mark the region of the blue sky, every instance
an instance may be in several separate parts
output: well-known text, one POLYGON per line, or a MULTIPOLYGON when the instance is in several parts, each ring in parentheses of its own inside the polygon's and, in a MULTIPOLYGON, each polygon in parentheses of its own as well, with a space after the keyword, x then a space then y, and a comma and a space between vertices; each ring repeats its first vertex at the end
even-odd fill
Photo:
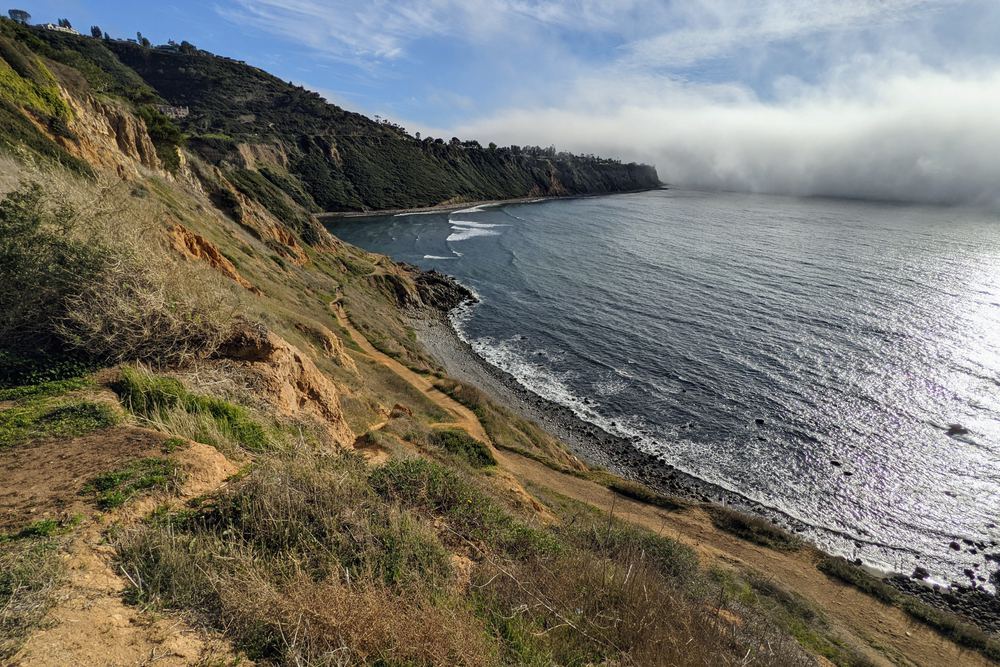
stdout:
POLYGON ((39 22, 66 16, 81 30, 95 23, 116 36, 131 36, 138 30, 155 42, 186 39, 213 52, 239 58, 313 89, 346 108, 393 118, 411 130, 516 143, 539 143, 654 162, 672 182, 751 190, 943 200, 991 198, 1000 179, 1000 164, 982 160, 975 149, 999 148, 1000 127, 990 118, 1000 101, 992 91, 1000 79, 1000 3, 996 0, 462 0, 367 0, 228 0, 137 2, 114 0, 33 0, 19 3, 39 22), (884 144, 865 171, 850 163, 849 152, 870 154, 873 143, 884 144), (984 174, 972 186, 958 182, 972 169, 984 174))

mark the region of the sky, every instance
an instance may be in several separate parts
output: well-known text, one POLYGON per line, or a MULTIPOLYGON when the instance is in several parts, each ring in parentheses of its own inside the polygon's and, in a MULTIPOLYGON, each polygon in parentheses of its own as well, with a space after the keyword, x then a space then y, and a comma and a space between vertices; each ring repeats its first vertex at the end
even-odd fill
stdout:
POLYGON ((1000 206, 1000 0, 366 0, 185 0, 149 2, 111 0, 21 0, 36 22, 66 17, 80 30, 96 24, 117 37, 141 32, 155 43, 185 39, 206 50, 244 60, 319 93, 343 107, 388 118, 424 135, 471 138, 486 142, 549 145, 655 164, 662 180, 675 185, 710 189, 1000 206))

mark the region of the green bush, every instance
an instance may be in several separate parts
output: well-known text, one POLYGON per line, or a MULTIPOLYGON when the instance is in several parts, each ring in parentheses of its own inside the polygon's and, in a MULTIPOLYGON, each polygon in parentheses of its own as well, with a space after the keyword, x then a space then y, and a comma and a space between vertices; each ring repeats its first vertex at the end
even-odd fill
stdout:
POLYGON ((483 467, 496 465, 497 461, 487 445, 471 436, 464 431, 456 429, 435 430, 430 437, 431 443, 461 458, 474 467, 483 467))

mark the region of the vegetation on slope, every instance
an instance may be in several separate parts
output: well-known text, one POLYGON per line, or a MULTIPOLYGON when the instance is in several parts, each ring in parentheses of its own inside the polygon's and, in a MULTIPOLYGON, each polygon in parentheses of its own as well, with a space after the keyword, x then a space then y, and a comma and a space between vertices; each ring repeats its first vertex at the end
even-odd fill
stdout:
POLYGON ((426 206, 452 200, 496 199, 530 195, 600 193, 659 186, 654 168, 539 149, 482 147, 477 142, 418 140, 393 124, 376 122, 328 103, 315 93, 287 83, 246 64, 198 51, 147 49, 127 42, 113 41, 107 45, 169 103, 189 108, 190 116, 178 121, 191 138, 191 149, 207 161, 218 164, 236 177, 244 194, 259 194, 262 182, 250 183, 241 169, 247 160, 236 151, 240 144, 262 145, 271 157, 263 159, 267 168, 258 172, 266 181, 310 210, 336 211, 426 206))
POLYGON ((209 288, 218 281, 211 279, 198 290, 188 290, 192 269, 157 252, 146 215, 128 203, 131 197, 119 187, 107 187, 87 196, 69 187, 59 194, 51 190, 59 185, 51 181, 47 192, 36 182, 9 194, 0 203, 0 282, 6 287, 0 294, 0 347, 9 354, 46 356, 74 349, 87 358, 103 361, 135 359, 161 363, 173 363, 209 355, 231 331, 235 307, 228 291, 209 288), (118 198, 118 205, 108 206, 105 198, 118 198))

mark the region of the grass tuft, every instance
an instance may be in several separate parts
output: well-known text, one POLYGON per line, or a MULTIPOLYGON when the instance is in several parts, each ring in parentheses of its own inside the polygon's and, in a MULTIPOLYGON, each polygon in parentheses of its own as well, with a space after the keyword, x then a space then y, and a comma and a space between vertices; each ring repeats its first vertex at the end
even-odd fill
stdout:
POLYGON ((157 375, 138 367, 127 366, 122 369, 121 378, 111 386, 126 408, 162 430, 218 447, 234 446, 255 452, 265 451, 271 447, 271 441, 263 426, 243 407, 222 399, 191 393, 176 379, 157 375))
POLYGON ((103 510, 109 510, 121 506, 139 494, 155 490, 176 488, 181 474, 175 461, 162 458, 150 457, 131 462, 121 469, 104 473, 90 480, 82 489, 82 493, 93 496, 98 507, 103 510))
POLYGON ((793 551, 801 548, 802 544, 801 540, 793 535, 761 519, 717 505, 707 505, 705 508, 716 528, 730 533, 740 538, 772 549, 784 551, 793 551))
POLYGON ((430 437, 431 443, 464 460, 474 467, 484 467, 496 465, 497 461, 487 445, 471 436, 464 431, 457 429, 435 430, 430 437))
POLYGON ((55 591, 63 576, 63 565, 58 553, 57 544, 50 540, 40 540, 34 539, 5 544, 0 549, 0 662, 5 664, 16 653, 30 633, 41 624, 46 614, 55 602, 55 591))

